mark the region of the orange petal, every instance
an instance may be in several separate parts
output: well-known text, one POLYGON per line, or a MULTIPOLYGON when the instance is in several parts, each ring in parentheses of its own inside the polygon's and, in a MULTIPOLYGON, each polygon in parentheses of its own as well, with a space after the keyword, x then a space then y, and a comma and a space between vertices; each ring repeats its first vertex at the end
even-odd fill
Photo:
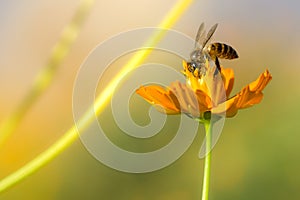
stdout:
POLYGON ((221 72, 224 83, 224 87, 226 91, 226 95, 228 98, 233 88, 234 80, 234 73, 233 69, 229 68, 225 68, 221 67, 221 72))
POLYGON ((247 108, 255 104, 259 104, 263 97, 262 89, 263 90, 272 78, 272 77, 268 70, 265 71, 265 72, 261 74, 257 80, 251 83, 242 89, 237 95, 230 99, 234 99, 234 104, 232 108, 234 111, 235 112, 239 109, 247 108))
POLYGON ((176 114, 180 113, 180 110, 178 106, 178 102, 176 98, 172 92, 168 91, 161 87, 156 85, 151 85, 147 86, 142 86, 135 92, 141 96, 151 104, 160 105, 160 107, 156 105, 157 110, 161 112, 163 112, 167 114, 176 114))
POLYGON ((188 113, 195 117, 199 117, 200 115, 199 110, 198 101, 197 97, 192 89, 185 84, 181 83, 178 81, 171 83, 170 89, 174 94, 177 98, 180 105, 181 111, 181 112, 188 113))
POLYGON ((249 84, 249 89, 252 91, 262 91, 272 78, 272 77, 269 71, 267 70, 265 70, 265 72, 261 74, 259 78, 255 81, 249 84))
POLYGON ((215 114, 221 114, 221 115, 226 113, 226 117, 231 117, 235 116, 238 110, 238 108, 236 106, 237 98, 232 98, 230 99, 229 99, 225 102, 221 103, 223 104, 220 104, 216 107, 212 109, 212 113, 215 114))
POLYGON ((261 91, 251 91, 248 84, 248 86, 247 86, 241 90, 241 92, 234 98, 237 98, 238 99, 236 104, 237 104, 236 106, 241 109, 243 108, 247 108, 255 104, 259 104, 263 97, 263 95, 261 91))
POLYGON ((198 101, 200 111, 204 113, 204 112, 209 111, 212 107, 212 102, 209 96, 204 92, 200 90, 196 90, 195 94, 196 94, 198 101))

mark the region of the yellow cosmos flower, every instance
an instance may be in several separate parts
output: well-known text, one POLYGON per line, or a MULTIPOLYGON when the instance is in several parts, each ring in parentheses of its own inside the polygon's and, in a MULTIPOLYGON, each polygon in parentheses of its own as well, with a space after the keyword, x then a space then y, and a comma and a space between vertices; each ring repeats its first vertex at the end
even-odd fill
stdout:
POLYGON ((210 75, 206 75, 201 78, 197 78, 194 73, 189 71, 189 64, 183 60, 183 73, 187 79, 187 84, 178 81, 174 82, 167 88, 162 87, 158 85, 141 86, 136 92, 146 100, 152 104, 155 105, 158 111, 168 114, 178 114, 183 113, 196 118, 203 118, 205 113, 220 114, 226 115, 226 117, 234 117, 239 109, 247 108, 255 104, 259 104, 263 97, 262 91, 272 78, 271 73, 267 70, 263 73, 253 82, 244 87, 240 92, 233 96, 229 97, 233 87, 234 79, 234 74, 232 69, 228 68, 221 68, 221 76, 210 75), (216 81, 218 76, 221 81, 216 81))

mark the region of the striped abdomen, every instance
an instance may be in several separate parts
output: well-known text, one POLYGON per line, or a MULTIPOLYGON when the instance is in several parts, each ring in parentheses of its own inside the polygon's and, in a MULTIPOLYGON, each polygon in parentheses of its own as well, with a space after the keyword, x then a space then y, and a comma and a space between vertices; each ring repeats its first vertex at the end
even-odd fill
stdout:
POLYGON ((230 46, 223 43, 211 43, 207 48, 207 49, 209 53, 212 58, 216 57, 226 59, 233 59, 238 58, 238 55, 236 51, 230 46))

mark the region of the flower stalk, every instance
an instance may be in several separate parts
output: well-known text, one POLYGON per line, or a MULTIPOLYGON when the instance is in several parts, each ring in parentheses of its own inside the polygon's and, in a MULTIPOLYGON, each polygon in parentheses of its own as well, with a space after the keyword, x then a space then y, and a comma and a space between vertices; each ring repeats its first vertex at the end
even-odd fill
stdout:
POLYGON ((210 121, 209 121, 204 122, 204 123, 206 135, 206 154, 204 162, 205 162, 204 167, 203 187, 202 190, 202 200, 208 200, 209 192, 210 179, 211 163, 211 148, 212 130, 212 125, 210 121))
MULTIPOLYGON (((248 108, 261 102, 263 96, 262 92, 272 78, 270 71, 266 70, 254 81, 247 85, 238 93, 231 97, 230 94, 233 88, 234 78, 233 69, 221 67, 220 75, 219 77, 215 76, 215 73, 206 73, 206 79, 200 78, 190 71, 189 62, 183 61, 183 73, 187 79, 186 83, 182 83, 178 81, 172 82, 169 87, 166 88, 159 85, 152 85, 142 86, 135 92, 138 94, 151 104, 153 104, 158 111, 169 115, 180 114, 185 114, 191 118, 196 120, 200 123, 204 124, 206 132, 206 145, 205 149, 206 154, 205 158, 202 196, 202 200, 208 200, 210 178, 211 158, 212 131, 212 127, 216 119, 217 120, 221 117, 234 117, 240 109, 248 108), (215 119, 211 119, 213 115, 215 119)), ((207 69, 212 69, 209 62, 207 62, 207 69)))

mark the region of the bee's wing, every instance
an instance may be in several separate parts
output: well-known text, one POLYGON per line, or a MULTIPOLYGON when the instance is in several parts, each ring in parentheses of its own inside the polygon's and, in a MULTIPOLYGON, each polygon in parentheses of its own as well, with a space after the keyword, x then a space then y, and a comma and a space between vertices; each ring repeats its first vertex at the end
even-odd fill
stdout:
POLYGON ((216 25, 212 26, 207 35, 202 42, 203 43, 199 43, 202 45, 203 49, 207 43, 211 38, 215 31, 218 25, 219 24, 214 24, 216 25))
POLYGON ((195 40, 195 46, 194 44, 195 50, 197 48, 197 44, 203 44, 200 42, 201 38, 203 38, 205 36, 204 23, 200 23, 202 24, 199 26, 197 34, 195 40))

